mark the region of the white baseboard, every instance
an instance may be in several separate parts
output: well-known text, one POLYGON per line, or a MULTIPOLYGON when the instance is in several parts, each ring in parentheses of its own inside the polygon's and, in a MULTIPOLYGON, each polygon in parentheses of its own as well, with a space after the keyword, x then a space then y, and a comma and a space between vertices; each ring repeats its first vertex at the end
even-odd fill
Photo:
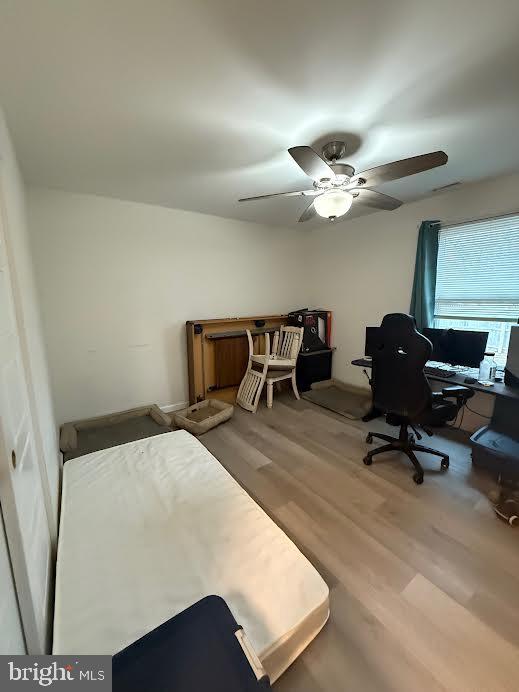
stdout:
POLYGON ((190 403, 186 402, 179 402, 177 403, 168 405, 164 405, 160 406, 160 408, 163 412, 168 413, 174 412, 188 407, 190 403))

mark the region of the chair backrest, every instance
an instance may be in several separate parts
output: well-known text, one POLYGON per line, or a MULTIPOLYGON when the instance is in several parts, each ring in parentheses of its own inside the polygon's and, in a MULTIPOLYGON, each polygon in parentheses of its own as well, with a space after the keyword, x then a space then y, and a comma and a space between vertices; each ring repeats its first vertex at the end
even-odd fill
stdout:
POLYGON ((270 336, 268 332, 264 334, 265 346, 265 361, 261 370, 254 369, 252 361, 254 346, 251 333, 248 328, 246 331, 249 347, 249 357, 247 369, 238 390, 236 401, 242 408, 252 412, 256 411, 267 373, 270 353, 270 336))
POLYGON ((273 351, 278 357, 291 360, 296 360, 302 345, 303 327, 294 327, 281 325, 279 334, 276 332, 274 339, 274 346, 273 351))
POLYGON ((392 413, 412 419, 431 405, 432 395, 430 386, 424 372, 424 367, 432 352, 432 345, 428 339, 417 331, 414 318, 405 314, 396 313, 387 315, 383 318, 379 335, 379 347, 372 353, 373 364, 372 381, 374 406, 385 412, 392 413))

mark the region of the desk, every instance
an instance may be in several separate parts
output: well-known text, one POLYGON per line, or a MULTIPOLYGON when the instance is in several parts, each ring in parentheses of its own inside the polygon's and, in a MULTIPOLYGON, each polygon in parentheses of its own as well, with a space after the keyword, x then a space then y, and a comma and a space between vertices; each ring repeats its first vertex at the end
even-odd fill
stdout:
MULTIPOLYGON (((499 419, 512 420, 512 411, 514 416, 519 412, 519 390, 511 387, 503 383, 496 383, 492 386, 486 387, 478 383, 468 384, 465 382, 466 374, 462 373, 449 377, 443 377, 436 375, 427 375, 428 380, 441 382, 450 385, 461 385, 476 391, 497 397, 502 403, 496 412, 499 419)), ((365 358, 360 358, 352 361, 352 365, 365 368, 372 368, 372 361, 365 358)), ((368 421, 382 414, 377 409, 373 408, 362 420, 368 421)), ((495 415, 492 420, 495 422, 495 415)), ((506 426, 508 429, 508 422, 506 426)))
MULTIPOLYGON (((461 385, 469 388, 475 391, 478 391, 498 397, 504 397, 519 402, 519 390, 510 387, 503 383, 497 382, 492 385, 494 386, 487 387, 478 383, 468 384, 464 381, 467 376, 464 372, 450 377, 443 377, 436 375, 425 374, 429 380, 443 382, 450 385, 461 385)), ((360 358, 352 361, 352 365, 365 368, 372 368, 372 361, 364 358, 360 358)))

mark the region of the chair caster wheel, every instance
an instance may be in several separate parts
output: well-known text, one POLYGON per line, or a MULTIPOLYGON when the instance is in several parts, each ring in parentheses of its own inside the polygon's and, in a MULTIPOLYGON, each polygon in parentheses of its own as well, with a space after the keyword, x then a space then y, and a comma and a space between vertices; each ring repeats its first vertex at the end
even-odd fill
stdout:
POLYGON ((414 482, 418 485, 422 484, 424 480, 423 475, 419 473, 415 473, 413 476, 413 478, 414 482))
POLYGON ((372 435, 370 434, 368 434, 365 439, 366 443, 371 444, 373 441, 372 435))
POLYGON ((372 465, 372 461, 371 457, 367 456, 363 459, 364 464, 368 466, 371 465, 372 465))
POLYGON ((446 458, 442 459, 441 462, 441 468, 442 470, 446 470, 448 469, 450 464, 449 459, 447 456, 446 458))

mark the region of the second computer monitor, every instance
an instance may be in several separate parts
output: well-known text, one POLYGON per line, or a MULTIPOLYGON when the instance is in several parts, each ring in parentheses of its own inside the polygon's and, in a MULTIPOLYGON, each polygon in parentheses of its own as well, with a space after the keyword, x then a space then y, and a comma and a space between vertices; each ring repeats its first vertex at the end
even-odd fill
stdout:
POLYGON ((380 337, 381 331, 381 327, 366 327, 365 346, 365 355, 371 357, 375 354, 375 352, 381 348, 382 342, 380 337))
POLYGON ((447 329, 424 328, 423 333, 433 344, 433 352, 431 360, 447 363, 454 365, 470 367, 478 367, 485 354, 488 336, 488 332, 447 329))

